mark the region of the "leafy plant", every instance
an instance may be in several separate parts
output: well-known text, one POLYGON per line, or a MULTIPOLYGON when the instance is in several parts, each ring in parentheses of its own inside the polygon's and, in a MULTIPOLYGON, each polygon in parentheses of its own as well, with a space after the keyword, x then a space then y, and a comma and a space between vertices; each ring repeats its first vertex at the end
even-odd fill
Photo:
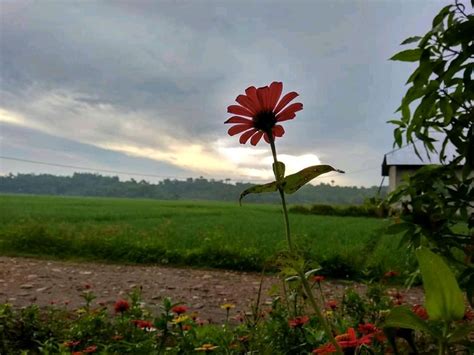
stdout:
POLYGON ((437 345, 439 354, 452 353, 453 346, 462 346, 473 351, 472 345, 468 344, 467 335, 474 330, 472 324, 461 322, 465 313, 464 298, 454 275, 442 258, 426 248, 419 248, 416 253, 422 275, 425 294, 425 302, 426 312, 422 308, 415 309, 415 312, 404 306, 392 309, 385 322, 385 327, 390 329, 386 333, 391 334, 393 347, 397 350, 394 339, 396 333, 392 328, 410 329, 428 334, 437 345))
POLYGON ((441 166, 428 166, 418 171, 403 185, 389 197, 389 202, 401 206, 399 213, 400 221, 389 229, 391 233, 405 232, 403 241, 414 248, 425 244, 433 250, 447 257, 449 261, 459 269, 461 286, 466 289, 469 301, 474 304, 474 118, 474 83, 472 77, 474 65, 474 15, 467 12, 467 6, 456 0, 454 4, 443 7, 433 20, 432 27, 424 36, 407 38, 401 45, 417 43, 415 48, 405 50, 393 56, 392 60, 419 63, 407 82, 409 86, 398 110, 402 114, 399 119, 389 121, 396 126, 394 133, 395 145, 401 147, 404 142, 412 144, 417 155, 421 158, 421 154, 415 143, 422 143, 428 157, 438 155, 441 166), (455 156, 447 156, 446 152, 449 146, 455 149, 455 156), (437 149, 435 143, 438 139, 442 146, 437 149))

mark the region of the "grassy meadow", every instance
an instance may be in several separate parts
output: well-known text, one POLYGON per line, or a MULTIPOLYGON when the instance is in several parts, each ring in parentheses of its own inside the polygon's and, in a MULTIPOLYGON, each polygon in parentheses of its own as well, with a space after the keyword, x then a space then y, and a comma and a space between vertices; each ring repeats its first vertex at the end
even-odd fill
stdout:
MULTIPOLYGON (((131 199, 6 195, 0 195, 0 254, 47 257, 60 259, 93 260, 133 263, 152 263, 250 270, 273 269, 280 253, 286 249, 283 219, 279 206, 248 204, 239 207, 238 203, 164 201, 131 199)), ((368 273, 375 276, 392 269, 403 271, 406 261, 406 250, 397 250, 398 238, 382 234, 382 229, 389 223, 384 219, 290 214, 290 221, 295 242, 312 264, 320 263, 327 274, 337 277, 358 277, 368 273)))

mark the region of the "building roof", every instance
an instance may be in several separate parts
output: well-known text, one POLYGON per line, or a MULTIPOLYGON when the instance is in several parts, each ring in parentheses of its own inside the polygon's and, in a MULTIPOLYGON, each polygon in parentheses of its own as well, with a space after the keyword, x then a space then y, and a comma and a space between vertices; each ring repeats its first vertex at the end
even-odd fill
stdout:
MULTIPOLYGON (((413 143, 392 151, 385 154, 382 165, 382 176, 388 176, 389 167, 392 166, 420 167, 426 165, 433 164, 440 165, 441 163, 438 153, 431 153, 428 157, 422 142, 416 143, 417 150, 423 159, 421 159, 416 155, 413 143)), ((445 155, 448 162, 457 156, 455 148, 452 144, 448 143, 445 150, 445 155)), ((433 143, 433 144, 438 152, 442 149, 442 141, 438 141, 433 143)))

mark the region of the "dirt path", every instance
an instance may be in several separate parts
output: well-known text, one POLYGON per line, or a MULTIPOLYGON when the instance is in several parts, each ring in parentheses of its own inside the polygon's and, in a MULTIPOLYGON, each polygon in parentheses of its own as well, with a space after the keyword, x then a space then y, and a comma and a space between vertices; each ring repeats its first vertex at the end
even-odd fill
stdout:
MULTIPOLYGON (((7 302, 20 307, 33 303, 44 306, 54 303, 73 309, 84 304, 80 295, 88 284, 97 297, 95 303, 104 303, 111 308, 117 299, 124 297, 135 287, 142 286, 143 301, 148 305, 160 304, 163 297, 171 297, 173 301, 185 302, 193 311, 197 311, 201 318, 220 322, 225 316, 225 311, 219 308, 221 304, 228 302, 236 305, 235 312, 248 310, 251 303, 255 300, 261 278, 260 274, 230 271, 186 269, 157 266, 138 266, 52 261, 35 259, 4 257, 0 256, 0 303, 7 302)), ((328 299, 340 297, 347 287, 353 287, 363 292, 366 286, 357 283, 332 280, 323 282, 323 290, 328 299)), ((279 283, 277 277, 265 276, 263 286, 263 301, 269 300, 268 291, 271 286, 279 283)), ((420 289, 414 289, 405 294, 405 300, 410 303, 421 303, 423 295, 420 289)))

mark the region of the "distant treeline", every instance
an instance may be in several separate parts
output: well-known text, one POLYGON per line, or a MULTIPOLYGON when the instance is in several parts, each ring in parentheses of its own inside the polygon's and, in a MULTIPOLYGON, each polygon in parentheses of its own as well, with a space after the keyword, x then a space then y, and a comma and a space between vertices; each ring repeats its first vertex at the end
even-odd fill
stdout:
MULTIPOLYGON (((185 181, 166 179, 155 184, 143 180, 137 181, 133 179, 126 181, 120 181, 118 177, 111 177, 88 173, 75 173, 71 176, 58 176, 46 174, 24 174, 0 176, 0 193, 8 193, 80 196, 109 197, 146 198, 165 200, 200 200, 237 201, 241 192, 253 184, 247 183, 241 183, 231 184, 226 181, 201 178, 189 178, 185 181)), ((363 203, 366 198, 377 196, 378 187, 374 186, 369 188, 359 187, 343 187, 322 183, 316 186, 312 185, 306 185, 293 195, 288 195, 289 203, 306 204, 312 204, 317 203, 346 205, 363 203)), ((275 193, 246 196, 244 201, 251 202, 274 203, 279 202, 279 196, 275 193)), ((382 196, 386 194, 386 189, 384 186, 381 192, 382 196)))

